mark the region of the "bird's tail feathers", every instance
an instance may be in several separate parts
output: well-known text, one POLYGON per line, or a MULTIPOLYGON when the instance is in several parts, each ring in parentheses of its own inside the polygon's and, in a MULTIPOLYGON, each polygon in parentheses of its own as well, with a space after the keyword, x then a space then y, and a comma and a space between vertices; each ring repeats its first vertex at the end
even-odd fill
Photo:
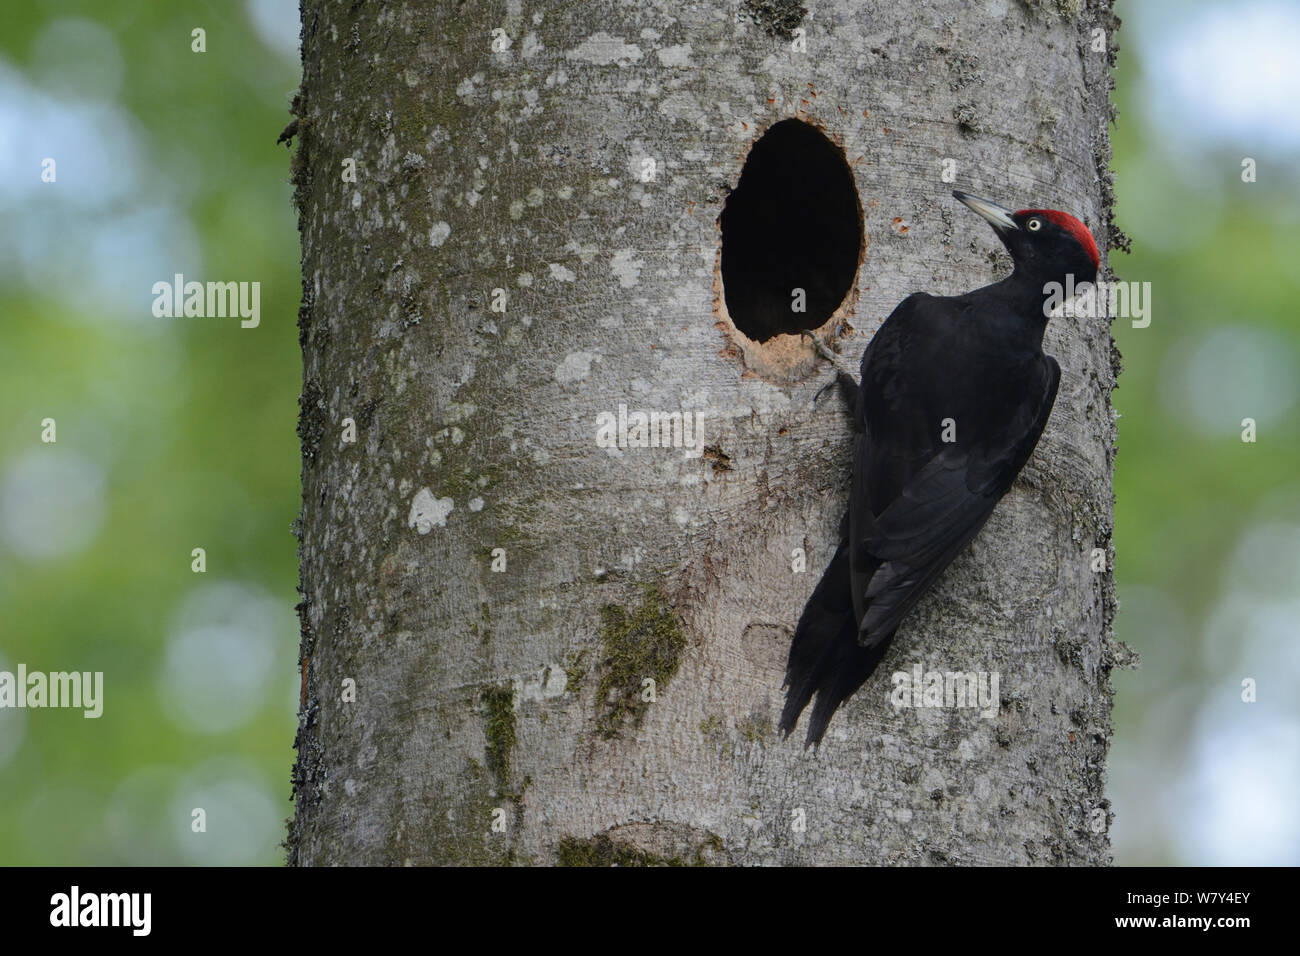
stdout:
POLYGON ((802 614, 791 645, 785 680, 787 695, 779 726, 785 737, 792 732, 801 714, 815 694, 816 698, 809 720, 805 746, 819 745, 835 710, 864 683, 883 657, 893 639, 893 631, 869 648, 860 647, 851 596, 850 573, 847 541, 842 542, 802 614))

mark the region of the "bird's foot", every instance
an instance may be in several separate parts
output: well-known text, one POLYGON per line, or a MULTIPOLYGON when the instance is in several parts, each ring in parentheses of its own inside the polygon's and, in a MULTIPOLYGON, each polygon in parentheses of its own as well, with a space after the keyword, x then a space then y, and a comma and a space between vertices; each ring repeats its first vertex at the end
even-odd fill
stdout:
POLYGON ((852 403, 850 396, 854 395, 858 387, 858 383, 852 371, 851 366, 842 356, 832 350, 808 330, 801 330, 801 334, 808 339, 813 348, 820 356, 831 364, 836 372, 836 380, 819 390, 814 397, 814 403, 818 400, 823 392, 832 385, 839 384, 842 388, 846 397, 852 403))
POLYGON ((800 330, 800 334, 809 341, 809 343, 820 356, 833 363, 838 360, 839 356, 834 352, 814 334, 809 329, 800 330))

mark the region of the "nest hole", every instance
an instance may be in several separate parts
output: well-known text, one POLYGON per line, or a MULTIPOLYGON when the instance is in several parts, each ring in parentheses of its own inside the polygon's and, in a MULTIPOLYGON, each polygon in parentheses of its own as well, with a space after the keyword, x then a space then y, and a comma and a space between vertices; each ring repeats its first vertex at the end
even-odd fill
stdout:
POLYGON ((771 126, 752 146, 736 188, 728 197, 719 219, 721 234, 720 270, 726 307, 733 324, 745 336, 761 344, 779 335, 817 329, 831 317, 853 286, 863 248, 862 212, 853 174, 842 149, 811 124, 789 118, 771 126))

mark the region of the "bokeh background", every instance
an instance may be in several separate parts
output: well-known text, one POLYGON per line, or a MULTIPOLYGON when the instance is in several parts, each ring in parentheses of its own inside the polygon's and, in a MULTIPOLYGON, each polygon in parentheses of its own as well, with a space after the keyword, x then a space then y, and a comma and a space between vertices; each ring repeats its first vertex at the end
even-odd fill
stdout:
MULTIPOLYGON (((69 0, 5 6, 0 15, 0 606, 0 669, 104 671, 105 716, 93 721, 72 710, 0 710, 0 864, 278 864, 286 815, 298 689, 294 519, 298 509, 298 250, 285 147, 276 144, 298 76, 295 0, 69 0), (197 280, 260 281, 262 327, 245 330, 233 319, 153 319, 151 285, 178 272, 197 280), (190 832, 191 808, 206 808, 207 835, 190 832), (190 52, 192 28, 205 28, 207 53, 190 52), (39 441, 44 418, 57 420, 57 443, 39 441), (56 159, 57 182, 40 182, 41 161, 56 159), (193 548, 206 549, 207 572, 191 571, 193 548)), ((1300 864, 1300 317, 1300 1, 1121 0, 1114 143, 1119 223, 1132 239, 1132 254, 1111 254, 1119 276, 1153 284, 1151 327, 1114 326, 1126 368, 1114 400, 1122 416, 1116 482, 1117 634, 1143 656, 1140 670, 1118 672, 1110 781, 1116 861, 1125 864, 1300 864), (1241 441, 1243 418, 1257 421, 1257 442, 1241 441), (1242 680, 1257 681, 1257 702, 1242 702, 1242 680), (1242 159, 1255 160, 1256 182, 1242 182, 1242 159)))

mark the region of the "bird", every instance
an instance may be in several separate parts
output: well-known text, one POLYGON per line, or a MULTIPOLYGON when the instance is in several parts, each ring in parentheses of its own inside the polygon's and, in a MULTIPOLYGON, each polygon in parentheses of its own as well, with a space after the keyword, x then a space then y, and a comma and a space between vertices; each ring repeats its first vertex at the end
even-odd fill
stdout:
POLYGON ((843 359, 809 334, 813 346, 835 366, 854 419, 852 473, 848 507, 840 526, 838 546, 798 621, 788 655, 780 729, 787 739, 815 694, 804 748, 819 746, 835 710, 861 687, 882 660, 904 618, 945 569, 977 535, 1034 450, 1051 413, 1060 381, 1060 364, 1042 350, 1052 283, 1095 283, 1099 265, 1098 246, 1083 221, 1053 209, 1009 209, 959 190, 952 195, 990 224, 1015 264, 1009 277, 955 297, 915 292, 900 302, 865 347, 856 381, 843 359))

